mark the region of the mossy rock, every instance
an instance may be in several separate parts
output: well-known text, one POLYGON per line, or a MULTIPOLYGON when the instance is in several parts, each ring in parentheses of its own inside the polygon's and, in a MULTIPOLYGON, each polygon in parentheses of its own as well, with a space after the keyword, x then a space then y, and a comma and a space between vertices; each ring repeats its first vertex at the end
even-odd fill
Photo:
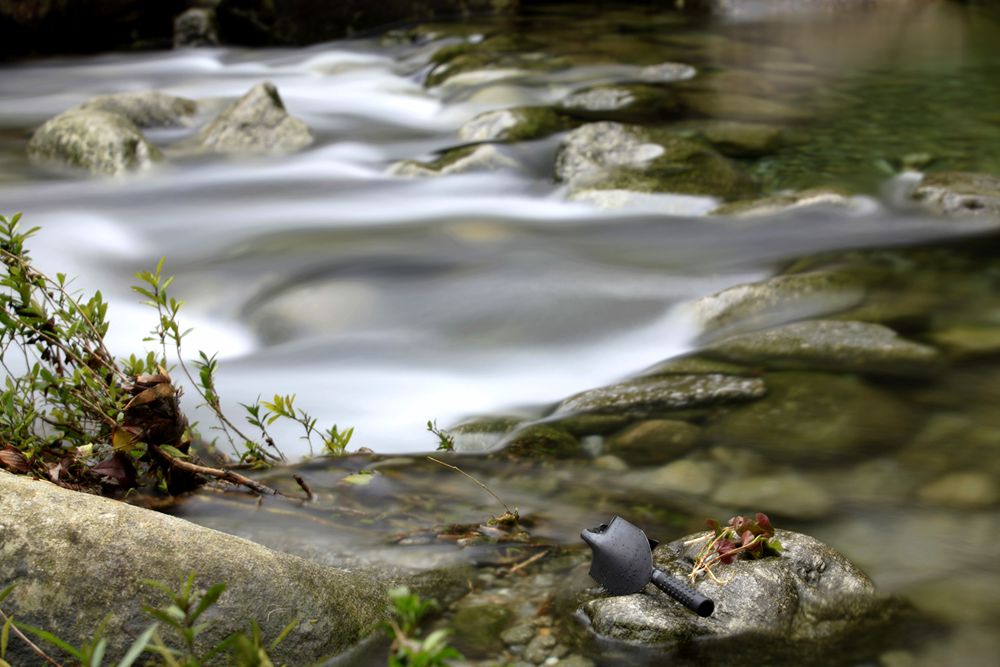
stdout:
POLYGON ((734 363, 703 357, 696 353, 671 358, 658 363, 642 371, 639 377, 652 377, 662 375, 683 375, 716 374, 744 376, 754 376, 759 375, 759 371, 734 363))
POLYGON ((516 142, 543 138, 573 126, 573 121, 548 107, 515 107, 513 108, 487 111, 477 115, 463 125, 458 132, 459 140, 470 142, 482 142, 493 141, 516 142))
POLYGON ((77 109, 68 111, 47 121, 33 135, 27 146, 27 154, 31 161, 46 164, 53 164, 83 169, 93 174, 118 175, 147 168, 162 158, 160 151, 148 142, 137 126, 123 115, 106 111, 77 109))
POLYGON ((676 92, 667 87, 642 84, 605 84, 587 88, 571 93, 559 103, 559 108, 563 113, 585 120, 607 120, 624 122, 661 121, 678 117, 682 112, 682 105, 676 92))
POLYGON ((711 118, 779 124, 795 124, 806 123, 814 119, 814 114, 807 110, 759 97, 731 93, 699 91, 684 91, 681 96, 685 109, 694 114, 711 118))
POLYGON ((1000 215, 1000 177, 991 174, 956 172, 927 174, 914 191, 913 197, 933 211, 942 214, 961 217, 996 216, 1000 215))
POLYGON ((680 134, 706 142, 722 154, 729 157, 744 158, 757 158, 772 154, 784 145, 784 131, 781 126, 759 123, 719 120, 704 120, 702 121, 691 121, 673 126, 680 134))
POLYGON ((481 144, 456 148, 445 151, 436 158, 429 161, 406 160, 393 164, 389 169, 390 174, 406 178, 422 178, 481 171, 490 171, 500 169, 516 169, 521 166, 518 161, 493 144, 481 144))
POLYGON ((432 68, 425 80, 425 86, 432 87, 443 85, 456 76, 476 71, 502 70, 549 71, 569 67, 573 63, 567 58, 556 56, 537 49, 544 48, 542 44, 512 35, 495 35, 479 42, 467 42, 449 45, 437 50, 431 57, 432 68))
POLYGON ((766 399, 730 409, 707 424, 704 436, 706 441, 739 448, 749 448, 777 463, 820 465, 883 454, 906 440, 914 424, 914 415, 908 407, 890 395, 856 377, 804 372, 776 372, 765 375, 768 392, 766 399))
POLYGON ((904 339, 890 328, 877 324, 835 320, 811 320, 783 325, 765 330, 733 335, 709 346, 701 352, 707 356, 775 369, 818 369, 879 375, 916 376, 932 374, 940 369, 940 355, 937 349, 904 339))
POLYGON ((197 103, 190 99, 169 95, 156 91, 140 91, 98 96, 78 106, 77 109, 109 112, 123 115, 140 128, 161 127, 182 127, 190 125, 197 110, 197 103))
POLYGON ((711 148, 701 143, 682 138, 671 132, 609 122, 598 122, 585 125, 569 133, 561 145, 556 164, 556 178, 574 190, 591 189, 611 190, 618 189, 640 192, 660 192, 712 196, 730 200, 746 195, 754 189, 749 178, 732 163, 711 148))
POLYGON ((570 458, 582 456, 584 453, 577 439, 567 431, 559 427, 545 424, 534 424, 518 430, 501 443, 502 455, 515 458, 570 458))
POLYGON ((502 439, 519 425, 523 420, 517 417, 497 416, 489 416, 471 419, 447 429, 447 433, 453 438, 455 450, 459 452, 468 453, 484 452, 493 449, 502 439))
POLYGON ((581 414, 567 417, 552 423, 565 430, 578 438, 596 435, 606 435, 622 429, 634 420, 628 416, 607 414, 581 414))
POLYGON ((822 187, 824 188, 811 188, 797 192, 777 194, 761 198, 748 199, 726 203, 712 211, 713 215, 743 217, 773 216, 795 210, 811 207, 834 207, 845 210, 862 212, 873 207, 871 200, 861 197, 856 197, 844 190, 822 187))
POLYGON ((684 421, 667 419, 653 419, 639 422, 617 433, 605 441, 604 452, 615 455, 631 465, 647 465, 662 464, 682 456, 691 450, 698 442, 701 429, 694 425, 684 421))
POLYGON ((505 646, 500 636, 514 617, 511 610, 499 604, 471 604, 460 606, 449 619, 449 626, 453 633, 453 644, 461 651, 484 655, 500 652, 505 646))

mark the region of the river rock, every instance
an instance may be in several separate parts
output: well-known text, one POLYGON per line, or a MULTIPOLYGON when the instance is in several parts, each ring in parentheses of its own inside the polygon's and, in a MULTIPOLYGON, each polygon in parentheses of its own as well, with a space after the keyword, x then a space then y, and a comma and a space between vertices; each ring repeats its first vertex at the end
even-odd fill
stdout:
POLYGON ((291 116, 287 112, 275 86, 268 81, 255 86, 239 99, 227 108, 213 121, 199 133, 198 140, 200 147, 205 151, 228 154, 285 154, 301 150, 312 143, 313 137, 307 125, 302 121, 291 116))
POLYGON ((914 421, 910 411, 893 397, 855 377, 820 373, 782 372, 765 375, 768 397, 764 400, 733 408, 707 425, 704 436, 707 441, 737 448, 749 448, 778 463, 824 464, 885 453, 889 448, 906 440, 914 421))
POLYGON ((1000 328, 995 326, 975 325, 953 325, 931 332, 926 336, 930 342, 946 351, 950 356, 961 359, 992 356, 1000 356, 1000 328))
POLYGON ((626 122, 640 122, 644 120, 662 120, 681 114, 681 105, 677 94, 668 88, 641 84, 606 84, 591 87, 571 93, 559 103, 560 109, 566 114, 589 120, 610 120, 626 122))
POLYGON ((645 493, 677 493, 695 496, 705 496, 713 490, 723 474, 722 466, 711 461, 680 459, 650 471, 631 474, 627 480, 629 485, 641 490, 645 493))
POLYGON ((517 417, 496 416, 475 418, 466 421, 447 429, 447 433, 452 439, 455 451, 466 453, 481 453, 495 448, 504 437, 520 424, 523 420, 517 417))
POLYGON ((681 93, 681 99, 686 110, 695 114, 711 118, 775 124, 779 125, 804 123, 814 119, 814 114, 810 111, 764 98, 733 93, 707 92, 691 90, 681 93))
POLYGON ((923 487, 917 494, 921 501, 931 504, 967 509, 987 508, 1000 502, 1000 483, 989 474, 977 471, 962 471, 948 474, 923 487))
MULTIPOLYGON (((210 625, 196 641, 203 651, 236 630, 246 631, 250 620, 258 621, 266 642, 275 638, 288 623, 297 617, 301 622, 270 656, 282 664, 309 664, 345 650, 373 632, 388 613, 387 583, 371 573, 323 566, 173 517, 104 498, 64 489, 49 483, 0 472, 0 589, 12 583, 15 587, 2 608, 18 620, 50 630, 76 646, 90 637, 104 618, 109 658, 120 657, 132 640, 152 622, 142 611, 142 604, 160 606, 167 602, 163 594, 142 582, 155 579, 175 588, 193 571, 200 587, 226 582, 227 588, 216 607, 203 617, 210 625)), ((37 664, 37 658, 17 639, 12 636, 6 660, 16 665, 37 664)))
POLYGON ((155 91, 140 91, 98 96, 79 105, 78 109, 109 112, 123 115, 138 127, 143 128, 168 127, 179 127, 190 126, 198 105, 192 100, 155 91))
POLYGON ((536 139, 544 137, 567 128, 571 122, 549 107, 516 107, 512 108, 487 111, 479 114, 468 121, 458 130, 459 140, 469 142, 508 141, 512 142, 536 139))
POLYGON ((517 169, 521 167, 521 163, 500 148, 492 144, 482 144, 448 150, 432 161, 405 160, 391 165, 388 171, 391 175, 407 178, 419 178, 441 176, 472 172, 491 171, 501 169, 517 169))
POLYGON ((799 520, 812 520, 826 517, 833 508, 833 499, 816 482, 793 472, 752 476, 743 475, 731 477, 720 484, 711 499, 714 503, 738 511, 743 508, 751 507, 769 514, 799 520))
POLYGON ((542 424, 533 424, 518 430, 503 440, 498 447, 506 457, 523 458, 568 458, 582 456, 584 452, 580 442, 567 431, 556 425, 542 424))
POLYGON ((858 214, 869 214, 878 209, 878 203, 870 197, 854 196, 847 193, 828 188, 811 188, 797 192, 783 193, 761 198, 742 200, 723 204, 714 210, 713 214, 746 218, 776 215, 799 209, 814 207, 835 208, 858 214))
POLYGON ((743 158, 752 158, 761 157, 773 153, 783 145, 783 128, 772 125, 734 121, 712 120, 694 121, 676 126, 684 135, 699 139, 708 143, 722 154, 730 157, 743 158))
MULTIPOLYGON (((857 641, 859 636, 879 630, 895 619, 901 605, 878 596, 870 578, 840 553, 810 536, 780 529, 775 532, 783 547, 782 555, 755 560, 740 560, 716 567, 716 575, 729 583, 721 584, 706 578, 699 581, 695 588, 715 601, 715 614, 703 620, 651 586, 638 594, 593 599, 582 606, 596 634, 618 640, 659 647, 665 652, 680 648, 690 660, 692 651, 699 656, 698 664, 732 664, 732 655, 726 647, 738 648, 741 664, 770 664, 776 654, 800 653, 799 658, 829 656, 832 645, 857 641)), ((654 549, 654 565, 671 575, 686 578, 699 545, 685 546, 684 542, 701 536, 694 534, 654 549)))
POLYGON ((780 325, 800 319, 833 313, 856 305, 864 299, 865 290, 861 281, 845 273, 819 271, 779 276, 763 281, 738 285, 692 302, 687 307, 704 330, 702 338, 722 336, 780 325))
POLYGON ((929 373, 937 368, 940 355, 936 349, 903 339, 893 330, 882 325, 864 322, 829 320, 812 320, 788 324, 762 331, 734 335, 711 345, 703 350, 703 354, 741 363, 783 369, 821 369, 845 372, 909 376, 929 373))
POLYGON ((567 399, 559 405, 556 411, 557 415, 580 413, 609 413, 639 418, 656 417, 673 410, 747 401, 762 398, 766 393, 764 382, 757 378, 718 374, 698 374, 694 375, 669 375, 640 378, 579 393, 567 399))
POLYGON ((162 157, 159 150, 149 143, 135 124, 121 114, 92 110, 71 110, 52 118, 36 130, 27 146, 28 157, 34 162, 59 164, 84 169, 94 174, 118 175, 147 168, 162 157))
POLYGON ((206 47, 212 47, 220 44, 215 13, 213 9, 206 7, 192 7, 182 13, 175 18, 173 28, 173 44, 175 48, 206 47))
POLYGON ((726 159, 707 146, 677 136, 669 132, 610 122, 598 122, 585 125, 569 133, 561 144, 556 164, 556 179, 567 184, 572 191, 587 189, 622 189, 641 192, 665 192, 714 196, 726 199, 734 198, 747 191, 749 183, 745 176, 726 159))
POLYGON ((639 74, 639 78, 644 81, 662 83, 667 83, 679 81, 683 81, 694 78, 699 72, 692 66, 684 63, 672 62, 664 62, 643 67, 639 74))
POLYGON ((913 197, 925 206, 938 213, 959 217, 978 216, 1000 216, 1000 177, 990 174, 954 172, 927 174, 914 191, 913 197))
POLYGON ((661 464, 679 457, 691 450, 698 441, 700 430, 697 426, 684 421, 659 419, 641 421, 612 436, 605 442, 604 451, 617 456, 631 465, 661 464))

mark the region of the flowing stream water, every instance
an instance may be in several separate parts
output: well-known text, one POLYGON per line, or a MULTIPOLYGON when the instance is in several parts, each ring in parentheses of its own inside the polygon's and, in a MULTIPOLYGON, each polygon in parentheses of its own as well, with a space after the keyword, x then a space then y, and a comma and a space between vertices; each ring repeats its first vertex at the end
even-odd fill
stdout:
MULTIPOLYGON (((111 348, 122 355, 135 351, 155 319, 131 294, 132 275, 166 257, 165 271, 178 277, 171 291, 185 302, 182 321, 194 329, 186 348, 220 354, 219 390, 230 412, 260 396, 291 393, 322 423, 355 427, 353 444, 385 453, 426 452, 437 443, 423 428, 429 418, 444 426, 481 413, 534 415, 535 407, 622 377, 694 347, 699 327, 679 305, 733 285, 765 278, 785 261, 827 250, 950 241, 985 228, 985 223, 941 220, 899 202, 907 181, 883 170, 909 153, 931 153, 944 163, 984 171, 1000 167, 1000 55, 995 24, 956 11, 915 18, 909 25, 843 23, 752 24, 736 30, 768 44, 739 56, 751 72, 780 48, 792 53, 811 82, 799 96, 804 106, 825 114, 800 142, 759 166, 758 176, 776 187, 797 186, 809 175, 854 187, 867 197, 862 209, 829 209, 746 220, 660 214, 655 201, 641 208, 608 211, 568 200, 550 172, 559 137, 516 146, 525 168, 412 181, 387 174, 389 164, 453 146, 460 125, 483 110, 518 104, 550 104, 585 84, 629 79, 640 64, 680 58, 686 39, 704 41, 690 52, 700 68, 729 62, 733 54, 710 39, 733 38, 733 26, 715 27, 667 15, 648 25, 622 14, 588 15, 579 25, 602 26, 608 42, 634 40, 638 53, 655 41, 663 49, 630 61, 624 46, 620 62, 586 63, 551 74, 481 83, 468 89, 422 86, 433 44, 389 42, 376 36, 297 49, 205 49, 8 63, 0 71, 0 208, 42 228, 31 248, 43 269, 75 276, 78 288, 102 290, 110 304, 111 348), (49 117, 101 93, 153 89, 202 101, 203 119, 263 79, 275 83, 290 113, 306 121, 318 140, 307 150, 285 157, 225 159, 172 155, 171 145, 195 129, 150 132, 169 158, 151 171, 111 180, 59 173, 28 164, 23 148, 31 131, 49 117), (646 32, 623 33, 621 25, 645 25, 646 32), (676 42, 660 39, 669 26, 676 42)), ((980 544, 942 518, 926 529, 950 547, 925 549, 927 535, 900 527, 916 520, 899 507, 872 509, 854 505, 839 515, 829 535, 851 535, 858 543, 836 545, 865 565, 892 592, 975 563, 980 544), (884 559, 871 544, 882 539, 900 546, 884 559)), ((944 615, 957 628, 969 621, 960 665, 986 665, 998 647, 983 625, 1000 618, 996 604, 985 602, 973 613, 944 615)), ((282 542, 285 518, 269 524, 257 514, 192 508, 187 515, 213 525, 282 542)), ((563 494, 539 528, 553 540, 569 542, 593 510, 580 495, 563 494)), ((513 482, 493 481, 519 499, 521 508, 543 513, 554 497, 513 482)), ((1000 597, 995 560, 978 578, 985 596, 1000 597)), ((293 430, 276 432, 288 454, 308 454, 293 430)), ((446 487, 440 474, 421 473, 427 488, 446 487)), ((596 507, 613 511, 628 502, 604 498, 596 507)), ((521 29, 485 20, 466 28, 521 29)), ((463 513, 471 521, 489 499, 463 513)), ((548 39, 569 39, 570 25, 548 39)), ((312 549, 335 548, 317 537, 312 549)))

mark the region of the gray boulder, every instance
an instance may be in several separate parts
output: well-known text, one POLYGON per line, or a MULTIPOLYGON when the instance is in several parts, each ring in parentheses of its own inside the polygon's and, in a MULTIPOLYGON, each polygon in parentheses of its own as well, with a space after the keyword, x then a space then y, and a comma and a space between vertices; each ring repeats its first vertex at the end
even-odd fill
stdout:
POLYGON ((478 114, 463 125, 458 132, 459 139, 468 142, 506 141, 523 141, 541 138, 562 130, 569 126, 569 121, 549 107, 516 107, 507 109, 491 110, 478 114))
POLYGON ((481 144, 480 145, 466 146, 446 151, 435 159, 430 161, 406 160, 398 162, 390 166, 388 171, 391 175, 408 178, 419 178, 441 176, 473 172, 490 171, 501 169, 518 169, 522 166, 520 162, 495 144, 481 144))
POLYGON ((94 110, 70 110, 51 119, 37 129, 26 147, 28 155, 33 162, 55 164, 84 169, 94 174, 117 175, 146 168, 162 157, 159 150, 149 143, 133 122, 121 114, 94 110))
POLYGON ((181 127, 190 125, 197 110, 197 104, 193 100, 169 95, 156 91, 140 91, 98 96, 87 101, 77 107, 77 109, 109 112, 123 115, 139 128, 166 127, 181 127))
POLYGON ((198 47, 211 47, 220 45, 214 10, 206 7, 192 7, 177 16, 174 20, 174 26, 173 43, 175 48, 198 47))
POLYGON ((747 218, 777 215, 791 211, 807 208, 832 208, 859 214, 869 213, 876 209, 878 205, 872 198, 861 196, 853 196, 847 193, 824 187, 825 188, 811 188, 796 192, 783 193, 765 197, 736 201, 725 204, 713 210, 712 214, 747 218))
POLYGON ((724 339, 704 349, 703 354, 739 363, 761 365, 771 368, 800 369, 822 369, 846 372, 909 376, 929 373, 937 368, 940 355, 936 349, 901 338, 895 331, 882 325, 865 322, 830 320, 813 320, 793 323, 766 330, 735 335, 724 339))
POLYGON ((935 212, 943 214, 962 217, 977 216, 1000 216, 1000 177, 989 174, 954 172, 927 174, 912 194, 915 199, 935 212))
MULTIPOLYGON (((781 529, 775 532, 784 549, 781 555, 717 566, 714 570, 724 585, 705 578, 696 583, 697 590, 715 600, 715 613, 707 619, 700 618, 651 586, 636 595, 594 598, 582 606, 599 636, 658 647, 666 653, 673 649, 698 652, 700 664, 732 664, 736 655, 740 664, 771 664, 777 655, 787 652, 807 660, 810 655, 823 656, 839 643, 856 643, 860 635, 874 635, 897 619, 903 605, 895 601, 877 596, 872 580, 840 553, 810 536, 781 529), (729 646, 738 647, 738 654, 725 650, 729 646)), ((700 545, 685 546, 684 542, 701 536, 691 535, 655 549, 654 564, 669 574, 683 578, 690 572, 692 560, 700 545)))
POLYGON ((779 276, 763 281, 738 285, 697 300, 686 306, 704 330, 702 337, 717 337, 779 325, 804 318, 834 313, 854 306, 863 300, 866 291, 861 281, 845 273, 819 271, 779 276))
MULTIPOLYGON (((193 570, 201 587, 224 582, 229 586, 207 619, 211 627, 198 639, 201 647, 210 647, 232 632, 246 629, 251 618, 259 622, 264 638, 271 640, 294 618, 302 620, 272 656, 283 664, 308 664, 343 651, 370 634, 388 614, 386 582, 368 572, 350 571, 320 565, 172 517, 112 500, 73 491, 0 471, 0 590, 12 583, 16 588, 3 604, 4 611, 21 621, 53 631, 75 645, 90 637, 102 619, 107 618, 108 657, 120 657, 131 641, 151 623, 141 605, 162 606, 165 596, 142 582, 153 579, 175 587, 193 570)), ((16 665, 36 664, 37 658, 12 635, 6 660, 16 665)))
POLYGON ((291 116, 287 112, 275 86, 268 81, 255 86, 221 113, 217 118, 199 133, 198 140, 200 147, 206 151, 228 154, 286 154, 300 150, 313 143, 313 137, 307 125, 302 121, 291 116))
POLYGON ((653 417, 675 410, 751 400, 761 398, 767 393, 764 382, 757 378, 711 373, 690 375, 671 375, 640 378, 579 393, 565 400, 556 410, 556 415, 579 413, 610 413, 639 418, 653 417))
POLYGON ((749 183, 745 176, 727 160, 709 147, 665 131, 609 122, 597 122, 585 125, 569 133, 561 145, 556 164, 556 179, 565 183, 574 191, 584 189, 620 189, 641 192, 664 192, 714 196, 726 199, 735 198, 748 191, 749 183))
POLYGON ((626 122, 639 122, 645 120, 659 120, 679 115, 681 111, 681 105, 677 94, 668 88, 642 84, 608 84, 596 86, 573 92, 560 102, 560 109, 567 114, 591 120, 614 120, 626 122))

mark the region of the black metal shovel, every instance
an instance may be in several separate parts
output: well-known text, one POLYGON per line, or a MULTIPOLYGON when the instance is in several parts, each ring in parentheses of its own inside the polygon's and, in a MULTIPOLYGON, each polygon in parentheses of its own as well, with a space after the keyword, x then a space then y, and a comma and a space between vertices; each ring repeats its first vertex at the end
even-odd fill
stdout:
POLYGON ((641 591, 650 581, 665 593, 702 617, 709 617, 713 612, 715 606, 713 600, 693 590, 683 582, 667 575, 662 571, 653 567, 652 550, 658 543, 647 538, 641 529, 616 515, 609 523, 582 531, 581 538, 592 548, 593 558, 590 575, 612 595, 625 595, 641 591))

